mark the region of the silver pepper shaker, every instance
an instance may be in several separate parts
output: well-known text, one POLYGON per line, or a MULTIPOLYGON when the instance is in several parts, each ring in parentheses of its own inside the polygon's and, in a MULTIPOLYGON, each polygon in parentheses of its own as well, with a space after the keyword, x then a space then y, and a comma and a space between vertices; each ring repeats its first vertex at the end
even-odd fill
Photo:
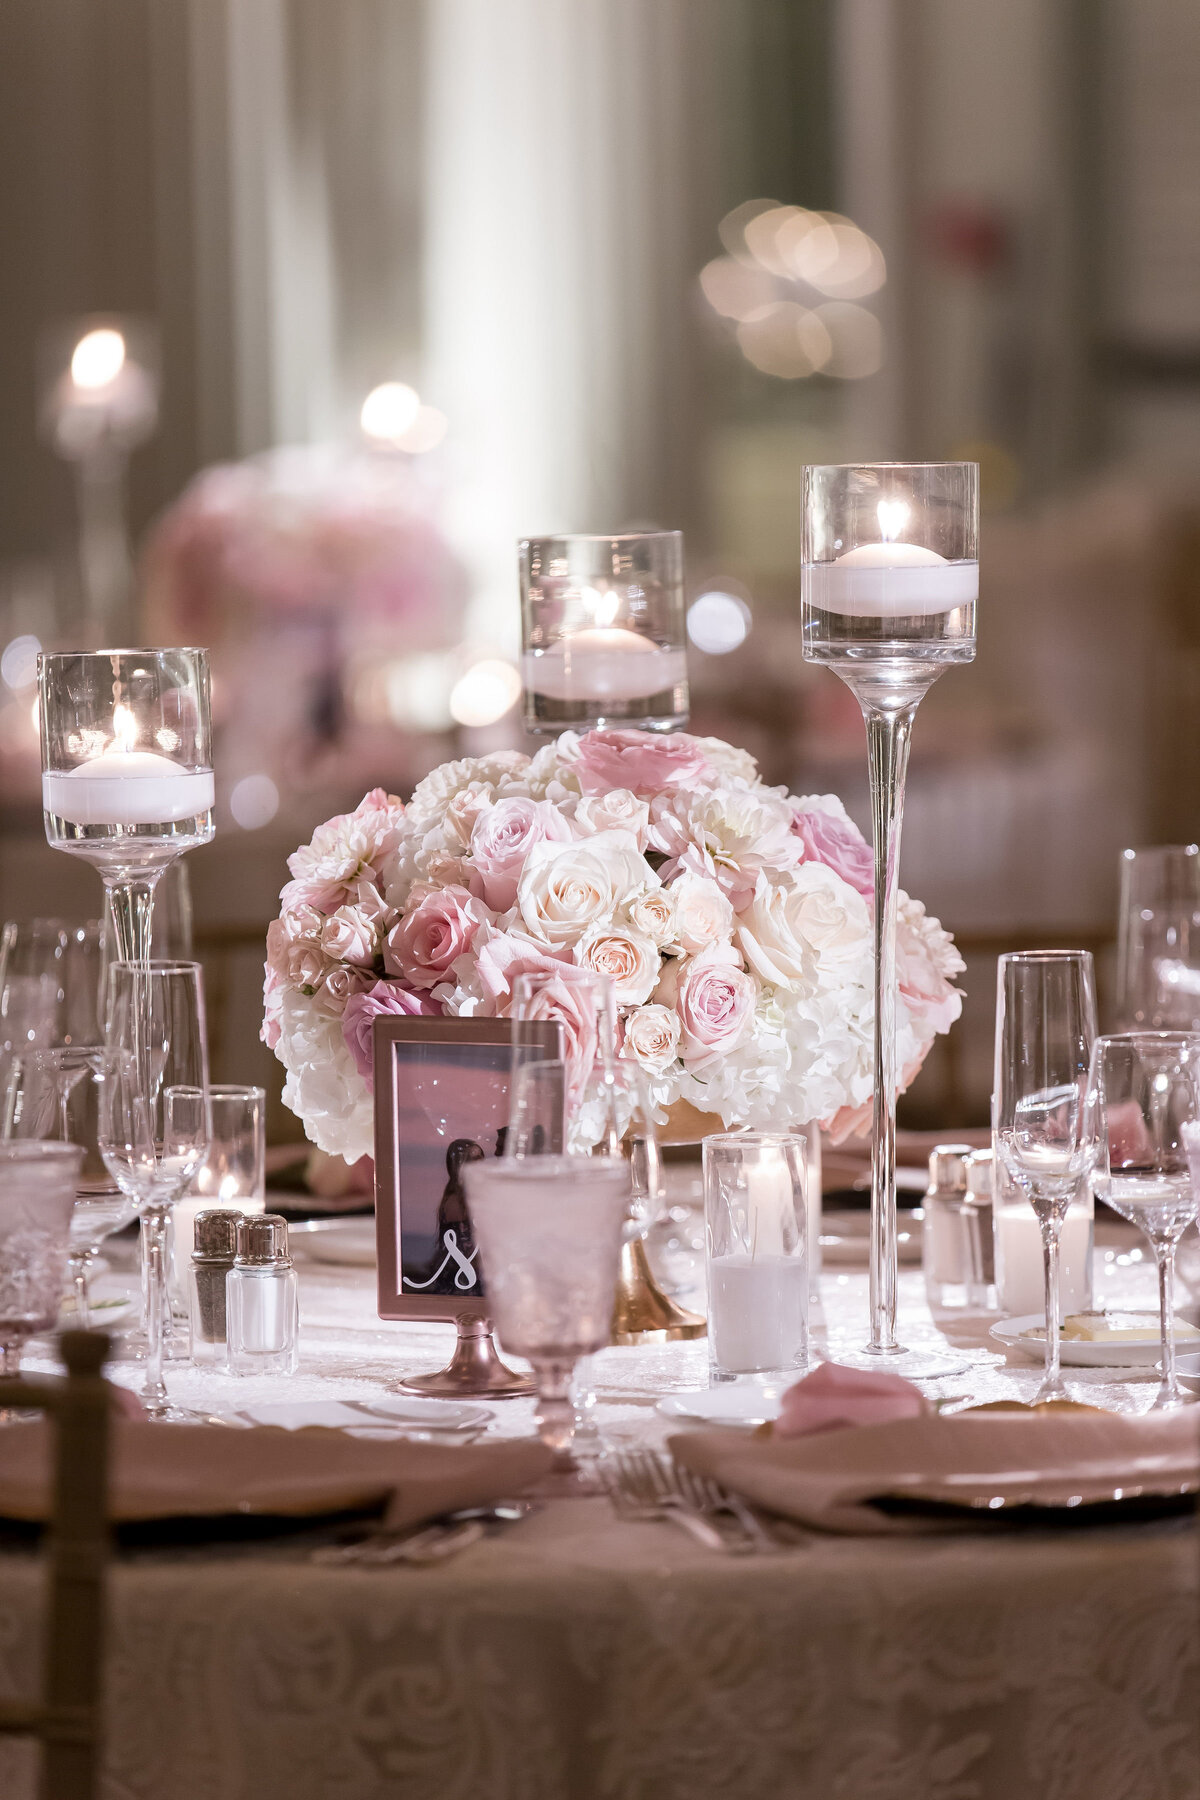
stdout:
POLYGON ((227 1282, 229 1365, 232 1374, 274 1375, 295 1373, 298 1357, 298 1308, 297 1277, 289 1255, 287 1222, 278 1215, 266 1214, 241 1218, 237 1232, 237 1254, 227 1282))
POLYGON ((929 1158, 929 1185, 924 1199, 923 1260, 927 1300, 934 1310, 965 1310, 969 1304, 971 1269, 969 1221, 966 1216, 969 1161, 973 1153, 969 1145, 948 1144, 936 1146, 929 1158))
POLYGON ((968 1274, 968 1304, 973 1313, 999 1312, 995 1272, 993 1216, 993 1151, 989 1148, 976 1151, 970 1157, 967 1166, 966 1220, 969 1263, 968 1274))
POLYGON ((193 1361, 205 1366, 223 1369, 227 1363, 227 1278, 235 1262, 238 1226, 243 1216, 239 1211, 224 1208, 200 1211, 193 1220, 194 1246, 188 1268, 188 1298, 193 1361))

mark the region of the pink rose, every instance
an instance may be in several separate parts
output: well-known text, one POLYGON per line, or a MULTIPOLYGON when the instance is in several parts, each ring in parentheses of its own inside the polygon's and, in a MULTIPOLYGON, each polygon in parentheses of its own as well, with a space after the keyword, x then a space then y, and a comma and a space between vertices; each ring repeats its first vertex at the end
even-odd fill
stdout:
POLYGON ((614 729, 590 731, 580 739, 573 765, 584 795, 596 795, 620 788, 644 797, 682 786, 710 783, 715 775, 712 766, 694 738, 683 734, 660 736, 642 731, 614 729))
POLYGON ((515 903, 519 879, 527 856, 534 845, 546 841, 571 842, 572 833, 567 822, 553 805, 521 797, 508 797, 495 802, 481 813, 474 824, 471 837, 471 858, 487 905, 497 912, 505 911, 515 903))
POLYGON ((269 960, 265 966, 264 989, 264 1018, 260 1033, 261 1040, 272 1052, 276 1049, 282 1034, 282 995, 283 977, 269 960))
POLYGON ((872 848, 835 799, 831 795, 819 804, 807 801, 796 803, 793 813, 792 831, 803 843, 805 857, 825 864, 869 901, 874 897, 874 862, 872 848))
POLYGON ((425 893, 389 933, 383 956, 389 974, 402 976, 416 989, 431 989, 447 977, 455 960, 468 951, 485 916, 485 909, 465 888, 452 886, 425 893))
POLYGON ((316 1010, 327 1016, 340 1019, 349 1000, 371 986, 374 978, 371 971, 346 965, 337 965, 330 970, 321 984, 317 986, 313 995, 313 1003, 316 1010))
POLYGON ((531 1021, 551 1020, 561 1025, 570 1103, 578 1103, 597 1051, 595 988, 589 972, 562 961, 544 946, 514 933, 492 935, 479 953, 477 968, 485 993, 485 1012, 505 1017, 513 1012, 514 988, 520 975, 534 977, 536 992, 524 1016, 531 1021))
POLYGON ((373 1087, 373 1042, 372 1029, 375 1018, 382 1015, 401 1016, 440 1016, 442 1008, 426 995, 417 994, 389 981, 379 981, 368 991, 353 995, 347 1002, 342 1017, 343 1036, 357 1069, 369 1088, 373 1087))
POLYGON ((714 946, 691 961, 679 981, 676 1004, 682 1028, 681 1050, 685 1063, 693 1073, 699 1073, 740 1044, 752 1026, 755 1006, 755 983, 739 966, 736 952, 726 945, 714 946))
POLYGON ((477 951, 476 971, 484 991, 484 1013, 488 1016, 507 1016, 510 1009, 513 985, 520 974, 553 973, 568 963, 571 953, 568 947, 556 951, 519 932, 489 932, 477 951))

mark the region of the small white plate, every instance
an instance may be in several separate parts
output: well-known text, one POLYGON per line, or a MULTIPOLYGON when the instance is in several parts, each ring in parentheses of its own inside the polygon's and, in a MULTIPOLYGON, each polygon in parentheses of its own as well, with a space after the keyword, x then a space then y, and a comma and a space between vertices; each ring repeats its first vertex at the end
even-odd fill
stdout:
MULTIPOLYGON (((1060 1362, 1066 1367, 1111 1367, 1154 1366, 1160 1361, 1161 1349, 1159 1332, 1155 1331, 1143 1338, 1107 1343, 1060 1339, 1060 1362)), ((993 1326, 989 1334, 996 1342, 1015 1349, 1032 1361, 1043 1362, 1045 1353, 1043 1316, 1035 1314, 1006 1319, 993 1326), (1040 1327, 1041 1336, 1024 1338, 1023 1332, 1040 1327)), ((1179 1351, 1189 1351, 1195 1340, 1178 1341, 1179 1351)))
MULTIPOLYGON (((822 1213, 820 1241, 823 1264, 841 1267, 867 1267, 869 1263, 871 1217, 869 1212, 833 1209, 822 1213)), ((899 1263, 906 1265, 920 1264, 922 1255, 922 1219, 913 1219, 911 1212, 901 1211, 898 1216, 897 1247, 899 1263)))
POLYGON ((260 1425, 276 1425, 288 1429, 301 1429, 311 1426, 361 1431, 376 1421, 381 1429, 389 1425, 396 1430, 427 1428, 444 1432, 471 1431, 487 1425, 494 1416, 489 1408, 434 1399, 405 1398, 382 1395, 377 1398, 349 1402, 340 1400, 264 1403, 240 1408, 237 1416, 260 1425))
POLYGON ((289 1229, 289 1241, 293 1249, 302 1251, 313 1260, 334 1264, 369 1267, 376 1264, 376 1226, 374 1215, 315 1220, 292 1225, 289 1229))
MULTIPOLYGON (((666 1416, 709 1423, 750 1428, 774 1421, 779 1416, 784 1389, 780 1387, 760 1387, 752 1384, 726 1383, 710 1388, 671 1394, 659 1400, 657 1410, 666 1416)), ((797 1371, 797 1381, 801 1378, 801 1371, 797 1371)))

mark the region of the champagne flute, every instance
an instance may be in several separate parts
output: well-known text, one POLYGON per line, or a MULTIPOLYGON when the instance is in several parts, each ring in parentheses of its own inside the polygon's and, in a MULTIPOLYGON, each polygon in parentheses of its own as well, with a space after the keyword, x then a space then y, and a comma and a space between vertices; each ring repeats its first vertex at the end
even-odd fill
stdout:
POLYGON ((142 1397, 153 1415, 171 1419, 189 1416, 170 1406, 163 1378, 164 1339, 169 1305, 166 1257, 170 1210, 188 1187, 207 1155, 210 1127, 202 974, 198 964, 118 962, 109 971, 107 1039, 113 1059, 105 1070, 100 1109, 99 1142, 104 1161, 121 1190, 135 1200, 143 1222, 143 1247, 146 1267, 147 1365, 142 1397))
POLYGON ((1105 1036, 1096 1040, 1092 1059, 1091 1088, 1096 1155, 1096 1196, 1144 1232, 1156 1260, 1159 1282, 1162 1380, 1152 1409, 1176 1408, 1191 1398, 1180 1389, 1176 1375, 1173 1294, 1175 1256, 1180 1237, 1200 1211, 1200 1198, 1192 1170, 1200 1177, 1200 1034, 1154 1031, 1105 1036))
POLYGON ((1087 1106, 1089 1066, 1096 1033, 1096 1007, 1093 962, 1089 952, 1069 950, 1006 954, 999 959, 993 1121, 995 1148, 1012 1180, 1031 1203, 1041 1229, 1044 1256, 1046 1333, 1045 1372, 1035 1402, 1068 1398, 1060 1373, 1059 1241, 1064 1220, 1081 1180, 1090 1173, 1094 1152, 1087 1106))

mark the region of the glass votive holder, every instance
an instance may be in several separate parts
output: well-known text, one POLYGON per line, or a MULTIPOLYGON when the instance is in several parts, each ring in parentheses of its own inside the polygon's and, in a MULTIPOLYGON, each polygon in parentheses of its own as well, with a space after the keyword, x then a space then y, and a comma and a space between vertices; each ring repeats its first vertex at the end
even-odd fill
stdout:
POLYGON ((809 1294, 806 1201, 807 1149, 805 1133, 722 1133, 703 1139, 710 1384, 752 1377, 760 1381, 790 1380, 809 1364, 809 1294))
POLYGON ((576 535, 523 540, 519 545, 522 613, 522 671, 525 728, 542 735, 606 725, 666 732, 684 726, 689 718, 684 606, 683 538, 680 532, 646 532, 607 536, 576 535))

